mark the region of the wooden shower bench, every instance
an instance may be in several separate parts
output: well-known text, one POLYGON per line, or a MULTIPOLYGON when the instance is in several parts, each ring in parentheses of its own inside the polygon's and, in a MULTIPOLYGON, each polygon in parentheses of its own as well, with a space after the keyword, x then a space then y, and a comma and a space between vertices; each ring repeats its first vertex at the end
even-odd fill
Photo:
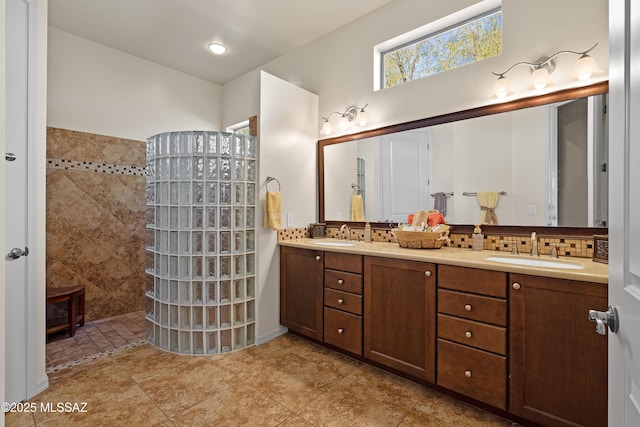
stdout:
POLYGON ((53 304, 67 301, 67 317, 66 321, 60 322, 52 322, 52 325, 47 324, 47 334, 51 334, 67 328, 70 336, 75 335, 76 325, 83 326, 84 324, 85 296, 85 285, 72 286, 55 288, 47 288, 46 294, 47 298, 47 304, 53 304))

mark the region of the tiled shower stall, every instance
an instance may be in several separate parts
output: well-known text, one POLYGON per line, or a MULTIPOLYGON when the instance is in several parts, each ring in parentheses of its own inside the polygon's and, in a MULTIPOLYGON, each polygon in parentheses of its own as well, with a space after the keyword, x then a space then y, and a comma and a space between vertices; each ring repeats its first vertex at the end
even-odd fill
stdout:
POLYGON ((146 224, 146 281, 145 294, 146 338, 158 347, 171 352, 187 354, 217 354, 242 348, 255 343, 256 244, 255 240, 256 168, 256 142, 255 137, 221 132, 183 131, 158 134, 148 139, 147 146, 146 224))

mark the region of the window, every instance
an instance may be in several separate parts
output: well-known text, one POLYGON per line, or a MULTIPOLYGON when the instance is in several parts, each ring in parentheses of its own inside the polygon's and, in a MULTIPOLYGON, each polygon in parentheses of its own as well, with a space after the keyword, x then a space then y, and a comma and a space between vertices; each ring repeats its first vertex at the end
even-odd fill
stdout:
POLYGON ((412 80, 418 79, 498 55, 502 52, 502 10, 499 8, 471 18, 409 42, 381 52, 382 79, 381 87, 386 88, 396 86, 412 80))
POLYGON ((243 135, 250 135, 250 133, 249 120, 227 127, 227 132, 243 135))
POLYGON ((246 135, 244 136, 250 135, 250 130, 249 126, 245 126, 247 127, 238 128, 234 130, 234 133, 237 134, 242 135, 246 135))

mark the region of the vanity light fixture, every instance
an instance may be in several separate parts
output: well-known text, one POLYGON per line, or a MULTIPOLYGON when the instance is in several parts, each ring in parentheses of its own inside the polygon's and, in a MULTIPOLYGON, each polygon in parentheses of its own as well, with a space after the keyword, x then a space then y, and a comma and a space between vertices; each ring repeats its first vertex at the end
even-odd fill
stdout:
POLYGON ((213 53, 217 55, 221 55, 227 52, 228 48, 223 44, 215 42, 213 42, 208 45, 209 50, 213 53))
POLYGON ((554 57, 567 53, 581 56, 574 65, 573 78, 582 81, 587 80, 593 76, 603 72, 597 65, 594 59, 587 54, 594 49, 599 43, 595 43, 592 47, 585 51, 580 52, 567 50, 557 52, 548 57, 543 57, 533 63, 524 61, 514 64, 505 71, 501 73, 491 73, 499 77, 494 85, 490 97, 495 98, 503 98, 514 93, 511 88, 510 81, 505 75, 514 68, 520 65, 526 65, 530 67, 532 75, 528 88, 537 90, 541 90, 552 85, 550 75, 555 69, 554 57))
POLYGON ((333 112, 327 117, 322 117, 324 122, 320 131, 320 134, 329 136, 333 131, 333 126, 330 120, 334 115, 339 115, 340 117, 338 121, 338 127, 341 131, 345 131, 350 127, 352 122, 362 127, 366 126, 368 122, 368 115, 364 109, 369 105, 367 104, 363 107, 350 106, 343 113, 337 112, 333 112))

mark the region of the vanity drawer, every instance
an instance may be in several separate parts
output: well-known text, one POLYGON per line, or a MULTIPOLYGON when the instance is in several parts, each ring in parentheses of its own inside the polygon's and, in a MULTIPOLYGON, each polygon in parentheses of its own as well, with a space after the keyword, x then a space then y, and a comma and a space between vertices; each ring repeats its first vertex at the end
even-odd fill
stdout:
POLYGON ((462 267, 443 265, 438 265, 438 287, 480 294, 497 297, 506 298, 508 286, 507 277, 507 273, 462 267))
POLYGON ((506 370, 506 357, 471 348, 461 345, 438 339, 438 361, 437 384, 443 387, 502 409, 506 409, 506 385, 507 381, 506 370))
POLYGON ((325 252, 325 268, 336 270, 346 271, 358 274, 362 274, 363 270, 363 257, 360 255, 348 254, 333 252, 325 252))
POLYGON ((363 286, 363 279, 362 275, 340 271, 330 270, 325 269, 324 278, 324 286, 328 288, 336 289, 357 294, 362 294, 363 286))
POLYGON ((438 312, 497 325, 502 326, 507 326, 507 305, 506 300, 453 291, 438 289, 438 312))
POLYGON ((438 314, 438 337, 495 353, 506 355, 506 346, 507 336, 505 327, 495 326, 470 320, 462 319, 443 314, 438 314))
POLYGON ((324 342, 335 346, 356 354, 362 355, 362 340, 363 336, 362 321, 362 317, 330 308, 324 307, 324 342))
POLYGON ((362 296, 329 288, 324 288, 324 305, 355 314, 362 315, 362 296))

